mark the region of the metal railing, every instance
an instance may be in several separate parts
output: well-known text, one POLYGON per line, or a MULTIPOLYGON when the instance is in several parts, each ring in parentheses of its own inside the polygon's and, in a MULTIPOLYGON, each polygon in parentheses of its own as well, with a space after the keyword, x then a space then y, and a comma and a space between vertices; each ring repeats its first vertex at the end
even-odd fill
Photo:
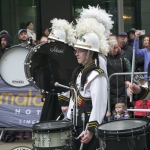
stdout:
MULTIPOLYGON (((111 91, 110 86, 110 81, 112 77, 117 76, 124 76, 131 75, 131 72, 124 72, 122 73, 115 73, 109 76, 108 81, 108 111, 111 112, 111 106, 110 93, 110 89, 111 91)), ((147 74, 147 72, 134 72, 134 75, 143 75, 147 74)), ((110 121, 110 117, 109 116, 108 121, 110 121)), ((131 111, 133 111, 132 109, 131 111)), ((125 94, 126 96, 126 93, 125 94)), ((118 97, 118 94, 117 95, 118 97)), ((137 110, 136 109, 136 111, 137 111, 137 110)), ((149 111, 149 110, 148 109, 148 111, 149 111)))

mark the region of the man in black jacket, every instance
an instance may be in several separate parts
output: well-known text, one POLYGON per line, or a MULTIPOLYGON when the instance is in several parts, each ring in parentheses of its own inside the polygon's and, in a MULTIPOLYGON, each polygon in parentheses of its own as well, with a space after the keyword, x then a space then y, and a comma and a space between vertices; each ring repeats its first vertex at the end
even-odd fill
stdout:
MULTIPOLYGON (((118 41, 119 45, 121 48, 121 54, 130 61, 131 65, 132 65, 132 61, 133 49, 132 47, 128 45, 128 37, 126 32, 123 32, 119 33, 118 37, 118 41)), ((139 66, 143 66, 144 65, 143 62, 143 58, 141 58, 137 56, 135 56, 135 69, 133 70, 138 71, 139 66)), ((142 71, 141 69, 140 71, 142 71)))
MULTIPOLYGON (((128 33, 128 45, 132 47, 133 49, 133 45, 135 37, 135 33, 136 29, 134 28, 132 28, 128 31, 127 35, 128 33)), ((143 47, 141 40, 139 40, 139 48, 142 49, 143 47)))
POLYGON ((118 37, 118 41, 119 45, 121 48, 121 54, 130 61, 131 65, 132 63, 132 56, 133 52, 132 51, 132 47, 128 45, 127 40, 128 42, 127 33, 126 32, 122 32, 120 33, 119 33, 118 37))
POLYGON ((0 38, 0 43, 1 41, 0 46, 0 57, 2 54, 6 49, 11 47, 12 45, 12 39, 10 35, 8 34, 3 34, 0 38))

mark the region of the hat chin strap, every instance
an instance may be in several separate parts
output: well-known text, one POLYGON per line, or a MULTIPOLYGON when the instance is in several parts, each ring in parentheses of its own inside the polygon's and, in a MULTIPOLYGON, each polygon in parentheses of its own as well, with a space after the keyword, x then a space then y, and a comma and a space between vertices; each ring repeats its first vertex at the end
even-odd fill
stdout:
POLYGON ((89 58, 90 51, 88 49, 88 52, 86 56, 86 58, 84 62, 82 64, 85 66, 89 58))

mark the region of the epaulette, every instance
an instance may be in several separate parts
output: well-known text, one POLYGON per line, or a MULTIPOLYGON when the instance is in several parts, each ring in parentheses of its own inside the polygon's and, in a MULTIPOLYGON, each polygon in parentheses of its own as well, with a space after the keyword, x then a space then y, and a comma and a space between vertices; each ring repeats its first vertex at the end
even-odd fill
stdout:
POLYGON ((101 68, 98 68, 94 70, 96 71, 100 74, 105 72, 101 69, 101 68))

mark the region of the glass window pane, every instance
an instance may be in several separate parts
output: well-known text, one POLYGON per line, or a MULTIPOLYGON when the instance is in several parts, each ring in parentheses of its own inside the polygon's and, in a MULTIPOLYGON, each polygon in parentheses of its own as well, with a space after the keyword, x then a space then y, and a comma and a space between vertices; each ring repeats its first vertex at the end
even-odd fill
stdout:
POLYGON ((133 0, 124 0, 124 13, 123 17, 124 21, 124 31, 128 32, 130 29, 131 28, 136 28, 135 21, 135 1, 133 0))
POLYGON ((146 31, 146 35, 150 35, 150 0, 142 0, 141 3, 141 17, 142 21, 141 19, 142 23, 142 28, 140 28, 146 31))
POLYGON ((1 15, 1 19, 4 20, 0 23, 1 25, 1 29, 4 30, 2 29, 8 30, 8 31, 12 37, 13 38, 13 42, 14 44, 18 44, 18 34, 19 29, 24 28, 26 28, 26 24, 28 21, 32 21, 34 24, 34 29, 36 33, 36 25, 37 19, 36 4, 36 0, 0 0, 1 6, 0 4, 1 15))
POLYGON ((82 11, 82 7, 86 8, 89 6, 87 5, 95 6, 99 5, 102 9, 106 10, 106 12, 113 15, 112 19, 114 22, 113 28, 111 32, 114 34, 117 34, 118 30, 118 26, 117 21, 118 23, 117 8, 117 1, 115 0, 74 0, 74 19, 77 18, 82 11))

